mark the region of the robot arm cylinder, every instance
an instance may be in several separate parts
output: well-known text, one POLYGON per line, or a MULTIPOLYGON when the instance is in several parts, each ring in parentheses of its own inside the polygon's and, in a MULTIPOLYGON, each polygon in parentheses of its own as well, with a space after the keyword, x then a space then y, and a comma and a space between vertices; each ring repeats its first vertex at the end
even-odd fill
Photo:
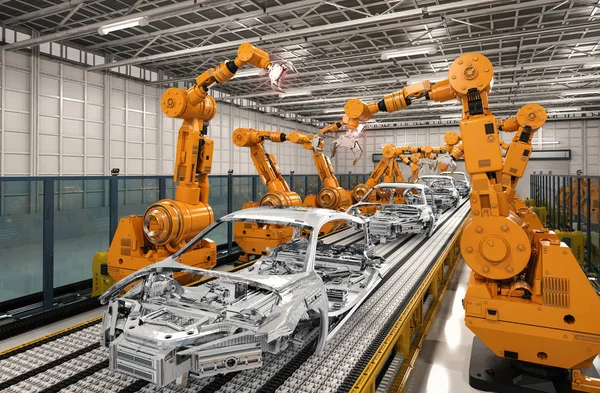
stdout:
POLYGON ((254 165, 263 184, 267 187, 268 191, 263 197, 259 203, 263 206, 301 206, 301 200, 298 194, 292 191, 282 175, 274 155, 267 153, 264 149, 263 144, 266 139, 276 143, 280 143, 286 141, 286 134, 281 132, 263 131, 245 128, 237 128, 232 135, 232 140, 236 146, 245 147, 249 147, 251 155, 254 165))
POLYGON ((323 149, 324 141, 322 135, 331 132, 337 132, 343 125, 340 121, 324 128, 318 135, 309 135, 295 131, 287 134, 287 141, 297 144, 301 144, 306 150, 312 150, 313 160, 319 176, 324 185, 317 196, 316 202, 320 207, 337 210, 348 207, 351 203, 351 199, 348 191, 340 187, 338 179, 336 178, 330 158, 323 153, 323 149))

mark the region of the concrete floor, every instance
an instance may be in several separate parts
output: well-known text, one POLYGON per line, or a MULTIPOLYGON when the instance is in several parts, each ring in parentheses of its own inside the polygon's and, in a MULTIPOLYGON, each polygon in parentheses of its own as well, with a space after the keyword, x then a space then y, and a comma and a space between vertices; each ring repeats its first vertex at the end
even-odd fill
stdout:
POLYGON ((448 287, 437 314, 407 383, 406 393, 454 393, 479 392, 468 385, 468 371, 473 333, 464 326, 464 311, 462 307, 462 300, 465 294, 470 271, 463 261, 460 261, 448 287))
MULTIPOLYGON (((405 392, 410 393, 456 393, 479 392, 468 385, 468 371, 473 334, 464 326, 464 313, 461 302, 465 294, 470 270, 461 260, 450 283, 437 315, 425 341, 421 352, 416 362, 415 367, 409 378, 405 392)), ((46 326, 0 342, 0 351, 5 350, 98 316, 102 313, 104 309, 100 308, 69 319, 46 326)), ((596 368, 600 368, 600 361, 597 357, 595 363, 596 368)), ((230 266, 219 266, 219 269, 225 269, 230 266)))

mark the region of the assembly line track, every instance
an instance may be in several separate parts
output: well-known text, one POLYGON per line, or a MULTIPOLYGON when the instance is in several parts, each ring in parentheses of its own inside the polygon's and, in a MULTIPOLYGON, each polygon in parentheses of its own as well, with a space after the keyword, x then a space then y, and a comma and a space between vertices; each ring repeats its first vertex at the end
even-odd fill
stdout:
MULTIPOLYGON (((316 336, 315 332, 302 343, 290 347, 278 355, 265 354, 263 367, 242 372, 200 379, 191 379, 185 388, 173 383, 161 389, 150 383, 112 371, 107 368, 108 351, 98 344, 100 327, 98 318, 52 337, 19 347, 0 355, 0 391, 15 392, 144 392, 221 392, 225 393, 242 392, 341 392, 348 391, 418 287, 419 281, 433 265, 470 210, 466 199, 457 209, 447 210, 442 216, 432 236, 428 238, 423 235, 408 235, 386 244, 377 245, 375 253, 386 258, 391 266, 390 270, 371 295, 347 320, 328 344, 323 353, 317 356, 313 353, 316 336)), ((361 239, 362 235, 348 229, 329 236, 325 241, 337 244, 350 244, 361 239)))

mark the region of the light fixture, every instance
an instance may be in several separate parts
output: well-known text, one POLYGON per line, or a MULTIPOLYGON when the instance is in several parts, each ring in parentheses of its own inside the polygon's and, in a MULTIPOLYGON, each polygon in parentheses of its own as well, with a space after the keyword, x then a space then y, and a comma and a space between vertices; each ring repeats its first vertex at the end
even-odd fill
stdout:
POLYGON ((424 75, 417 77, 410 78, 407 80, 407 84, 413 84, 421 82, 425 80, 435 83, 443 80, 448 79, 448 73, 440 72, 438 73, 424 75))
POLYGON ((254 68, 246 70, 240 71, 235 74, 234 74, 233 78, 240 78, 254 76, 258 76, 265 75, 266 71, 262 69, 258 68, 254 68))
POLYGON ((548 108, 548 110, 546 110, 550 113, 555 112, 577 111, 578 111, 582 109, 581 107, 558 107, 554 108, 548 108))
POLYGON ((530 143, 540 145, 549 144, 547 145, 554 144, 560 144, 560 141, 533 141, 530 143))
POLYGON ((342 108, 338 108, 340 109, 325 109, 324 108, 323 113, 344 113, 344 109, 342 108))
POLYGON ((309 90, 291 90, 289 91, 280 93, 279 96, 281 98, 296 96, 310 95, 313 93, 309 90))
POLYGON ((600 66, 600 62, 596 62, 598 63, 588 63, 583 65, 583 68, 587 69, 594 68, 599 68, 600 66))
POLYGON ((102 26, 97 30, 100 35, 106 35, 112 32, 129 28, 137 26, 144 26, 148 25, 148 17, 139 17, 125 20, 109 24, 102 26))
POLYGON ((431 101, 427 101, 427 105, 430 106, 437 106, 444 105, 448 107, 451 107, 456 105, 459 103, 455 100, 449 101, 433 101, 429 100, 431 101))
POLYGON ((453 10, 458 9, 468 8, 472 6, 479 6, 496 0, 465 0, 465 1, 446 3, 448 4, 443 4, 432 6, 427 7, 427 12, 430 14, 438 13, 442 13, 453 10))
POLYGON ((388 60, 392 58, 410 56, 422 54, 435 54, 437 51, 437 46, 433 45, 427 45, 425 46, 419 46, 408 48, 395 50, 387 51, 381 53, 381 60, 388 60))
POLYGON ((589 94, 600 94, 600 88, 593 88, 589 89, 578 89, 562 91, 560 94, 562 95, 560 96, 580 95, 589 94))
POLYGON ((440 119, 454 119, 458 120, 462 119, 462 115, 456 114, 448 114, 444 115, 439 115, 440 119))

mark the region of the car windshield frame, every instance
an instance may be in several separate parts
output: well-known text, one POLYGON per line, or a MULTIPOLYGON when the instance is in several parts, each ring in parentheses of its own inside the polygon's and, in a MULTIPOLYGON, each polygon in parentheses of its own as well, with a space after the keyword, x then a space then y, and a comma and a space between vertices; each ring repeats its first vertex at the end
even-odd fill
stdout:
POLYGON ((448 172, 442 172, 441 175, 450 177, 456 181, 465 182, 468 180, 467 175, 463 172, 452 172, 454 173, 448 172), (459 179, 455 178, 455 176, 460 176, 463 178, 459 179))
POLYGON ((429 186, 427 187, 431 187, 431 183, 438 181, 450 180, 450 185, 454 188, 456 188, 456 184, 455 179, 449 176, 441 175, 439 176, 427 176, 419 177, 416 181, 417 184, 423 184, 429 186))
POLYGON ((247 217, 232 217, 229 215, 216 220, 187 243, 176 253, 171 256, 173 260, 179 262, 179 257, 191 250, 196 244, 204 239, 210 239, 209 234, 219 226, 229 224, 234 225, 239 222, 257 222, 261 225, 268 224, 293 227, 295 232, 299 234, 298 238, 293 240, 299 241, 302 239, 307 239, 308 243, 304 257, 303 272, 314 270, 314 265, 319 239, 319 234, 322 227, 331 222, 336 222, 344 219, 348 225, 357 220, 348 214, 348 218, 336 216, 324 221, 317 229, 304 222, 295 222, 282 219, 272 218, 267 218, 259 220, 247 217), (309 237, 301 237, 302 231, 310 231, 309 237))

